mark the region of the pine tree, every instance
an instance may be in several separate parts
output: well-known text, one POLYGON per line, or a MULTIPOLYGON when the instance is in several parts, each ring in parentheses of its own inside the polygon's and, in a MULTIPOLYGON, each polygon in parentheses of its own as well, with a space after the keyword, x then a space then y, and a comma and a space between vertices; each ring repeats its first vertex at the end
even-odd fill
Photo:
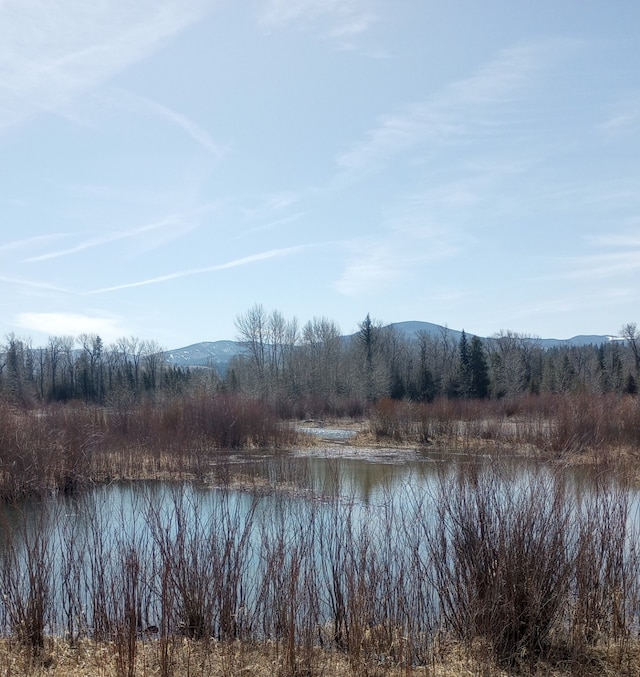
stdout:
POLYGON ((376 398, 374 355, 377 349, 378 329, 371 319, 368 312, 364 320, 359 326, 359 338, 364 354, 365 362, 364 367, 365 393, 368 401, 373 402, 376 398))
POLYGON ((637 382, 632 373, 629 373, 625 383, 624 392, 626 394, 632 395, 636 395, 638 392, 637 382))
POLYGON ((459 359, 459 365, 457 383, 457 390, 459 395, 463 397, 471 397, 471 367, 469 343, 464 330, 462 331, 458 347, 459 359))
POLYGON ((490 382, 488 366, 483 343, 477 336, 473 336, 470 343, 469 354, 469 361, 470 383, 469 396, 477 398, 486 398, 489 394, 490 382))

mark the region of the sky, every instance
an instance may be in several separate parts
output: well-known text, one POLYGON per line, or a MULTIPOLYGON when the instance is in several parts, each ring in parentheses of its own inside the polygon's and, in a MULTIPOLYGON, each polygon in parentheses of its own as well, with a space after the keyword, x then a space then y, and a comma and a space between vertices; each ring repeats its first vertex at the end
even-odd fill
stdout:
POLYGON ((42 346, 51 336, 100 335, 106 343, 132 336, 171 349, 199 342, 238 338, 235 319, 257 303, 302 325, 316 316, 333 320, 345 334, 354 332, 367 314, 383 324, 420 319, 485 337, 506 330, 548 338, 567 338, 580 334, 618 334, 623 324, 640 321, 640 4, 635 0, 511 0, 94 0, 0 0, 0 344, 11 334, 42 346))

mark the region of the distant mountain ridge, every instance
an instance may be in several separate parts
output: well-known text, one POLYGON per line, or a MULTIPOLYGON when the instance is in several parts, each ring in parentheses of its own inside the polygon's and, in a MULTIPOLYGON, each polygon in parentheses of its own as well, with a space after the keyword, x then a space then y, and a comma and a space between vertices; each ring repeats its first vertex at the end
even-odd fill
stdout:
POLYGON ((226 372, 231 361, 235 357, 246 352, 246 348, 240 342, 228 340, 221 340, 213 342, 201 342, 173 350, 165 351, 163 355, 167 363, 177 366, 201 366, 214 367, 221 373, 226 372))
MULTIPOLYGON (((202 342, 164 352, 163 356, 169 364, 185 367, 214 367, 221 375, 226 373, 232 360, 239 355, 245 354, 247 349, 241 342, 229 340, 221 340, 213 342, 202 342)), ((406 321, 387 325, 397 330, 400 334, 412 339, 423 333, 434 336, 441 336, 445 333, 457 342, 463 331, 456 330, 437 324, 419 321, 406 321)), ((531 341, 545 349, 564 346, 574 346, 599 345, 619 338, 614 336, 602 335, 579 335, 568 339, 542 338, 532 337, 531 341)), ((466 332, 468 336, 472 336, 472 332, 466 332)))
MULTIPOLYGON (((565 346, 576 346, 599 345, 619 338, 607 335, 578 335, 568 339, 543 338, 535 337, 527 337, 531 342, 543 348, 549 348, 565 346)), ((463 332, 432 323, 417 321, 406 321, 389 325, 401 333, 410 337, 414 337, 420 333, 425 333, 431 335, 441 335, 445 332, 457 341, 463 332)), ((475 335, 470 332, 464 332, 469 336, 475 335)), ((486 340, 493 337, 478 337, 486 340)))

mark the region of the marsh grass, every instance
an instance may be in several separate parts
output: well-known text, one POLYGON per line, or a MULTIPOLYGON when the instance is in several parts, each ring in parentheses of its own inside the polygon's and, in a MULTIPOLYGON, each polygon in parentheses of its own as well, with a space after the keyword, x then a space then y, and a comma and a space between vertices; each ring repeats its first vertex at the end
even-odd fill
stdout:
POLYGON ((48 490, 72 493, 92 483, 119 478, 137 478, 202 474, 208 471, 220 450, 264 448, 274 449, 290 446, 296 438, 294 432, 278 419, 273 408, 263 402, 237 395, 203 393, 155 402, 141 401, 106 408, 81 404, 51 405, 37 410, 17 409, 0 400, 0 501, 9 502, 48 490))
POLYGON ((72 405, 20 412, 0 404, 0 495, 5 503, 0 526, 0 635, 0 674, 119 675, 188 675, 353 676, 523 673, 556 675, 639 674, 640 561, 629 490, 604 452, 611 445, 638 446, 638 398, 529 398, 508 402, 442 400, 427 404, 379 401, 371 424, 377 438, 401 443, 445 441, 452 446, 470 447, 475 441, 534 446, 551 454, 601 452, 583 487, 560 469, 533 463, 516 472, 499 458, 489 461, 473 454, 465 465, 444 468, 432 488, 381 489, 367 504, 342 490, 338 466, 320 490, 284 458, 275 459, 261 484, 248 482, 243 492, 231 491, 222 449, 270 448, 294 444, 293 434, 267 405, 237 396, 205 396, 107 409, 72 405), (202 477, 215 459, 219 486, 214 492, 185 481, 172 485, 140 484, 133 504, 108 517, 87 489, 93 482, 122 477, 202 477))
POLYGON ((528 449, 548 458, 591 453, 604 454, 625 450, 633 456, 640 447, 640 398, 627 395, 611 395, 578 394, 560 395, 545 394, 536 396, 528 395, 502 400, 438 399, 431 403, 416 403, 386 399, 378 401, 372 411, 369 428, 376 440, 415 444, 436 444, 443 447, 464 448, 483 446, 503 447, 516 452, 528 449))
MULTIPOLYGON (((39 409, 17 409, 0 400, 0 502, 10 502, 48 489, 71 494, 91 484, 121 478, 206 477, 224 450, 292 448, 300 438, 293 427, 281 420, 274 405, 237 394, 204 392, 155 400, 117 400, 112 406, 104 407, 74 403, 49 405, 39 409)), ((640 397, 581 395, 526 396, 505 400, 436 400, 430 404, 382 399, 371 409, 370 432, 375 442, 420 445, 434 444, 450 448, 488 447, 551 457, 601 455, 623 451, 633 457, 640 445, 640 397)))
POLYGON ((31 672, 14 670, 5 674, 36 674, 54 662, 73 673, 72 656, 83 666, 102 660, 98 675, 164 675, 264 674, 266 664, 280 677, 342 674, 364 676, 445 674, 453 653, 475 674, 529 673, 590 675, 597 660, 602 672, 637 674, 638 582, 637 532, 629 520, 629 497, 625 488, 601 475, 591 478, 588 492, 555 471, 538 467, 516 475, 502 464, 476 462, 454 472, 442 472, 432 489, 383 490, 374 501, 364 504, 344 492, 297 496, 285 492, 237 493, 224 487, 209 493, 188 485, 142 485, 133 503, 107 515, 101 510, 104 498, 62 503, 43 498, 41 506, 15 508, 3 526, 0 615, 5 643, 18 657, 30 656, 31 672), (81 516, 73 525, 59 517, 71 504, 81 516))

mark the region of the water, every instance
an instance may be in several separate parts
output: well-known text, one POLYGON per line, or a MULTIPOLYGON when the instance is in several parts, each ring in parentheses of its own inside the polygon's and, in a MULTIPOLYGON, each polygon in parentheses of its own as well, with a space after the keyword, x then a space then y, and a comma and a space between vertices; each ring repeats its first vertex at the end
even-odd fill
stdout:
MULTIPOLYGON (((52 495, 3 509, 0 533, 0 584, 5 592, 0 604, 0 628, 7 634, 39 621, 45 633, 110 637, 131 622, 141 634, 147 628, 190 635, 257 639, 277 637, 290 622, 303 633, 341 624, 348 614, 361 614, 370 625, 391 619, 398 626, 412 625, 412 632, 424 633, 439 622, 430 547, 434 527, 454 514, 442 510, 462 479, 482 476, 482 466, 491 467, 488 484, 476 483, 473 487, 494 487, 498 512, 539 485, 551 491, 562 483, 577 515, 592 495, 598 497, 593 481, 579 472, 567 470, 560 476, 538 463, 503 459, 497 465, 487 457, 395 449, 364 450, 328 444, 326 448, 303 449, 291 454, 232 454, 213 470, 209 483, 120 482, 94 487, 79 496, 52 495)), ((598 511, 607 510, 612 518, 622 509, 625 523, 636 525, 635 494, 607 481, 598 511)), ((566 543, 578 542, 578 531, 566 543)))

